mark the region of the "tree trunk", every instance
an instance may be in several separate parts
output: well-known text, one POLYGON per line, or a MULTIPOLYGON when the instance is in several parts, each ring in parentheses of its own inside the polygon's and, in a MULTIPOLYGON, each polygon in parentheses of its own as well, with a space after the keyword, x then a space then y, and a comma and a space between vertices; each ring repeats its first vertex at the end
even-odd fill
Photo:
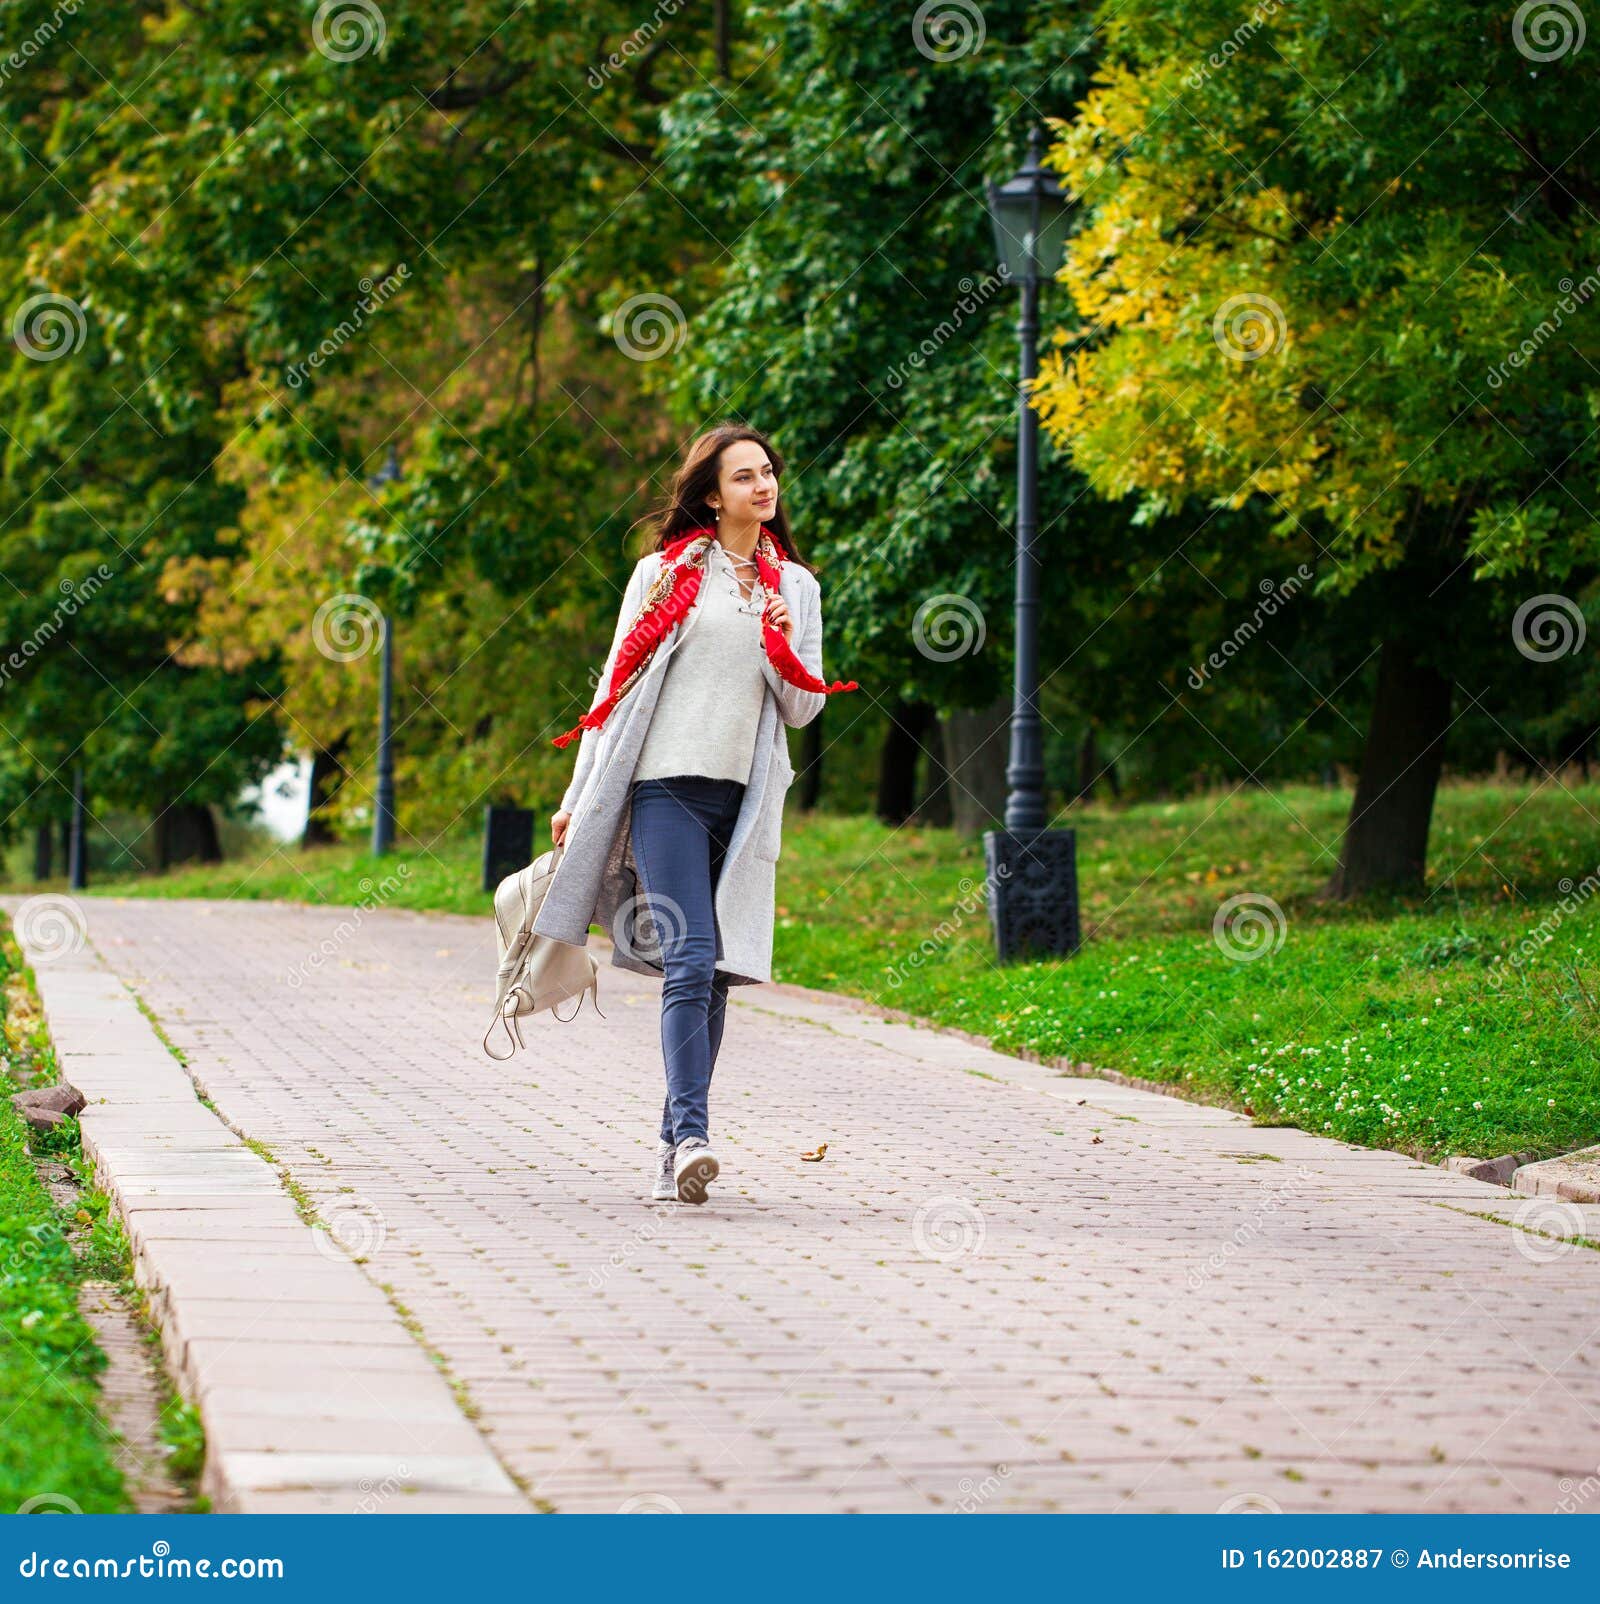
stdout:
POLYGON ((1416 890, 1422 888, 1432 809, 1443 760, 1444 738, 1449 725, 1453 682, 1420 662, 1407 640, 1393 636, 1381 648, 1376 689, 1357 785, 1342 845, 1340 865, 1322 892, 1325 897, 1346 900, 1374 890, 1416 890))
POLYGON ((43 881, 50 878, 53 858, 52 824, 46 823, 36 826, 33 876, 35 880, 43 881))
POLYGON ((897 702, 891 710, 889 723, 880 752, 876 813, 880 820, 891 825, 901 824, 911 816, 917 799, 916 786, 917 760, 922 748, 923 734, 934 715, 931 704, 897 702))
POLYGON ((1005 770, 1009 757, 1009 733, 1012 698, 1008 691, 986 707, 948 710, 942 717, 945 767, 948 775, 953 826, 960 834, 973 835, 999 823, 1004 817, 1006 793, 1005 770))
POLYGON ((313 754, 308 794, 307 818, 302 838, 302 847, 333 844, 336 838, 333 828, 323 812, 344 782, 347 774, 342 760, 350 739, 349 732, 345 732, 326 748, 318 748, 313 754))
POLYGON ((924 766, 924 782, 922 794, 914 810, 915 821, 934 827, 948 828, 952 821, 949 776, 943 753, 942 732, 936 714, 929 719, 921 734, 920 745, 924 766))
POLYGON ((194 861, 220 863, 222 856, 214 817, 208 804, 177 802, 164 807, 155 821, 157 868, 163 870, 179 863, 194 861))
POLYGON ((1075 799, 1079 801, 1090 801, 1093 797, 1098 770, 1096 733, 1092 722, 1086 726, 1079 745, 1075 799))

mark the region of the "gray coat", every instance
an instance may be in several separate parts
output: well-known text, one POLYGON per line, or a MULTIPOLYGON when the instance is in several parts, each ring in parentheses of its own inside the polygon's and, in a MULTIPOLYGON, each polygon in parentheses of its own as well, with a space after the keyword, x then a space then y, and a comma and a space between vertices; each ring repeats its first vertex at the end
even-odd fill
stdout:
MULTIPOLYGON (((562 808, 572 814, 563 853, 533 925, 534 933, 585 946, 590 924, 600 924, 613 941, 612 965, 661 978, 660 933, 654 928, 633 858, 629 788, 672 651, 701 613, 697 602, 657 649, 647 670, 598 731, 585 729, 562 808)), ((784 682, 763 653, 760 664, 766 685, 749 776, 727 849, 715 897, 718 970, 728 972, 730 985, 770 982, 774 913, 775 865, 780 854, 783 804, 794 774, 787 748, 787 727, 808 724, 820 711, 827 697, 784 682)), ((812 674, 822 679, 820 585, 811 573, 791 561, 781 566, 780 592, 793 619, 792 646, 812 674)), ((640 558, 628 583, 608 657, 593 701, 601 701, 620 642, 662 564, 659 552, 640 558)))

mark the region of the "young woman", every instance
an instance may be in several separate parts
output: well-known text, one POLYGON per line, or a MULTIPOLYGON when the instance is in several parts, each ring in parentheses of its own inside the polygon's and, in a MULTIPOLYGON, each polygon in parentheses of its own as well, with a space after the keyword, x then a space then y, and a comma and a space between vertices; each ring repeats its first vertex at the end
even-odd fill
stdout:
POLYGON ((793 543, 778 487, 783 460, 756 429, 723 424, 692 442, 657 525, 655 546, 633 569, 592 707, 556 744, 581 736, 575 771, 550 828, 563 853, 533 926, 535 933, 582 945, 593 922, 610 930, 614 965, 663 978, 660 1029, 666 1086, 651 1196, 701 1204, 722 1165, 709 1140, 708 1087, 721 1042, 728 987, 770 981, 775 876, 785 795, 793 777, 785 730, 811 722, 832 692, 855 690, 855 682, 823 683, 820 586, 793 543))

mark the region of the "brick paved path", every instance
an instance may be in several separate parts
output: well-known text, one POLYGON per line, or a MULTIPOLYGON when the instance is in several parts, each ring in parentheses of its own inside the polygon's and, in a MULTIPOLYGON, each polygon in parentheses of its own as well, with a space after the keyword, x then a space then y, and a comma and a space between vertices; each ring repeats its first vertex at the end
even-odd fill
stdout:
POLYGON ((1300 1510, 1548 1510, 1600 1466, 1600 1253, 1507 1226, 1518 1209, 1551 1209, 1460 1176, 1105 1082, 1065 1078, 936 1032, 885 1025, 865 1010, 780 986, 735 989, 712 1097, 713 1132, 726 1167, 705 1208, 650 1204, 646 1189, 662 1093, 655 983, 604 967, 599 1017, 533 1025, 529 1051, 499 1067, 480 1053, 495 949, 488 919, 294 908, 289 905, 88 900, 83 905, 96 949, 147 1002, 226 1122, 268 1148, 442 1356, 495 1454, 530 1497, 561 1510, 613 1510, 631 1500, 687 1510, 1214 1510, 1230 1501, 1300 1510), (827 1141, 820 1165, 797 1156, 827 1141))

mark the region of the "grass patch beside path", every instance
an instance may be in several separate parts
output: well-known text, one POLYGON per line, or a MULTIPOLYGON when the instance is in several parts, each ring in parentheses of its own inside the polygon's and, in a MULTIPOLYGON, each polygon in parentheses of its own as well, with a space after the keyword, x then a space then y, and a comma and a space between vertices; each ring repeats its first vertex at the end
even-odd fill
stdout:
MULTIPOLYGON (((41 1182, 29 1151, 29 1129, 10 1104, 10 1095, 33 1081, 21 1078, 25 1066, 43 1065, 38 1084, 52 1084, 56 1076, 41 1018, 33 1012, 13 943, 0 941, 0 1006, 4 1012, 4 1048, 0 1078, 0 1391, 7 1417, 0 1431, 0 1511, 14 1513, 35 1498, 42 1513, 70 1512, 63 1498, 85 1513, 128 1513, 133 1507, 114 1459, 120 1447, 101 1416, 96 1378, 107 1362, 77 1304, 79 1281, 90 1275, 118 1279, 124 1251, 102 1194, 86 1194, 72 1214, 57 1205, 41 1182)), ((51 1132, 61 1158, 70 1158, 71 1143, 51 1132)))
POLYGON ((481 890, 482 840, 459 835, 422 851, 400 851, 381 859, 350 843, 307 850, 283 845, 259 860, 231 860, 220 864, 187 866, 164 873, 101 879, 91 885, 91 895, 283 901, 322 904, 379 906, 469 914, 492 912, 492 898, 481 890))
MULTIPOLYGON (((1075 959, 997 967, 983 903, 982 844, 931 828, 888 829, 872 819, 788 814, 780 866, 774 978, 844 992, 993 1037, 997 1048, 1062 1056, 1185 1088, 1191 1094, 1346 1140, 1431 1157, 1533 1150, 1542 1155, 1600 1142, 1600 974, 1585 947, 1600 945, 1592 877, 1600 873, 1600 785, 1445 784, 1434 816, 1428 896, 1347 906, 1319 904, 1314 895, 1332 868, 1349 794, 1304 786, 1134 806, 1074 808, 1086 947, 1075 959), (1220 908, 1246 897, 1220 941, 1212 932, 1220 908)), ((480 839, 475 834, 380 862, 351 847, 276 853, 261 864, 229 865, 98 887, 108 893, 370 903, 488 915, 490 898, 479 889, 480 839)))
POLYGON ((831 819, 811 821, 781 864, 781 978, 836 989, 991 1036, 996 1045, 1112 1068, 1250 1111, 1259 1119, 1427 1157, 1533 1150, 1543 1155, 1600 1142, 1600 974, 1585 947, 1598 945, 1596 899, 1582 885, 1600 863, 1600 789, 1461 784, 1442 789, 1431 844, 1429 896, 1346 906, 1321 904, 1314 895, 1332 868, 1349 796, 1312 788, 1241 792, 1168 804, 1074 810, 1086 947, 1073 959, 998 967, 983 905, 981 846, 953 859, 947 833, 831 819), (1249 899, 1216 935, 1218 912, 1235 896, 1249 899))

